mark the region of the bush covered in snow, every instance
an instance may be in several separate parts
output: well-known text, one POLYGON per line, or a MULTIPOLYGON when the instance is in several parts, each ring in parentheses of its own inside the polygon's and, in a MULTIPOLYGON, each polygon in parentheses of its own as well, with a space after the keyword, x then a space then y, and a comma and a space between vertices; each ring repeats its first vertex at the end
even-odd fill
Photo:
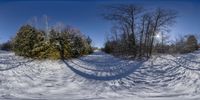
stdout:
POLYGON ((20 29, 13 40, 13 49, 16 54, 22 56, 34 58, 46 58, 55 59, 66 58, 77 57, 83 55, 88 54, 92 52, 91 41, 83 35, 82 34, 80 31, 75 29, 71 27, 67 27, 60 31, 53 28, 48 32, 48 33, 41 30, 39 30, 30 25, 25 25, 20 28, 20 29))

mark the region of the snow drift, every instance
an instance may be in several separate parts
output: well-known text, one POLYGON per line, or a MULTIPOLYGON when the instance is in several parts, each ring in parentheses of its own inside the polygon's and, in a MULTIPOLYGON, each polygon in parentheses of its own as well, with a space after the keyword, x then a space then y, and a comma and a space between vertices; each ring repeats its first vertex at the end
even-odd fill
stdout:
POLYGON ((0 100, 9 99, 17 100, 26 99, 37 99, 60 100, 78 100, 82 99, 91 100, 123 100, 167 100, 195 100, 200 99, 200 51, 184 55, 157 55, 153 57, 147 61, 139 61, 123 60, 104 53, 99 51, 97 51, 93 54, 76 59, 61 61, 42 60, 42 61, 27 59, 14 55, 14 53, 8 52, 0 51, 0 100))

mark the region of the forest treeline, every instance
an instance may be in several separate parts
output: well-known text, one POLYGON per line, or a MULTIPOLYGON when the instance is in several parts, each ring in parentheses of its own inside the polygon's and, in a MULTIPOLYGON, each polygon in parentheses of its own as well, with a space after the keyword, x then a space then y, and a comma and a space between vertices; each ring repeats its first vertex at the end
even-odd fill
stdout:
MULTIPOLYGON (((170 41, 169 31, 172 26, 176 23, 176 19, 178 14, 175 10, 163 8, 148 9, 142 6, 131 4, 123 4, 119 5, 114 5, 104 6, 105 10, 103 14, 102 13, 103 18, 113 23, 113 26, 111 30, 111 34, 106 38, 105 47, 102 49, 106 52, 116 55, 129 56, 135 58, 145 57, 148 58, 154 53, 185 53, 192 52, 198 49, 198 40, 195 34, 192 34, 184 36, 179 36, 174 42, 170 41)), ((36 28, 34 25, 30 24, 22 26, 19 30, 14 38, 0 46, 4 50, 13 50, 17 55, 34 58, 51 58, 53 59, 78 57, 87 54, 91 53, 93 50, 91 44, 92 40, 88 37, 83 35, 79 30, 69 26, 58 25, 49 29, 48 28, 47 17, 45 17, 47 28, 43 29, 36 28)))
POLYGON ((36 28, 31 25, 23 25, 19 30, 14 38, 13 38, 9 41, 3 44, 2 44, 1 48, 4 50, 11 50, 15 52, 15 54, 22 56, 33 58, 37 58, 42 59, 46 58, 53 59, 64 59, 77 57, 88 54, 93 52, 92 47, 91 45, 92 41, 89 37, 84 36, 79 30, 69 26, 67 26, 61 29, 59 26, 59 28, 54 27, 48 30, 48 32, 36 28))
POLYGON ((174 43, 168 44, 170 43, 166 43, 167 37, 165 36, 167 36, 170 28, 176 21, 177 16, 177 12, 173 10, 169 9, 159 8, 148 10, 141 6, 136 5, 132 4, 124 4, 120 5, 116 5, 106 6, 106 10, 103 14, 103 18, 107 20, 112 22, 114 24, 112 29, 111 30, 111 35, 107 36, 105 46, 103 49, 105 52, 114 54, 119 55, 126 55, 134 57, 132 58, 141 57, 145 57, 149 58, 154 52, 162 52, 160 53, 169 52, 179 52, 184 53, 193 51, 198 49, 198 44, 196 37, 193 35, 188 35, 185 40, 185 38, 179 39, 174 43))

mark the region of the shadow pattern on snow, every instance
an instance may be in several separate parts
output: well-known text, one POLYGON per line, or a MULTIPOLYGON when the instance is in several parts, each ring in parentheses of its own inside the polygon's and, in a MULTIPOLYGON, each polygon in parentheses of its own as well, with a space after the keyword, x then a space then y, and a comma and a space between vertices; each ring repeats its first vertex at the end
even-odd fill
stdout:
MULTIPOLYGON (((0 67, 0 71, 5 71, 16 68, 23 65, 25 66, 29 63, 33 61, 34 60, 30 60, 21 62, 11 63, 7 63, 10 65, 6 67, 0 67)), ((4 64, 6 64, 5 62, 4 64)), ((0 63, 1 63, 1 62, 0 61, 0 63)))
MULTIPOLYGON (((67 66, 68 67, 74 72, 79 75, 81 76, 89 79, 100 80, 104 81, 115 80, 123 78, 129 75, 135 71, 135 70, 139 68, 142 63, 143 62, 141 62, 134 66, 130 66, 130 68, 129 69, 125 69, 119 68, 121 69, 106 71, 108 70, 103 71, 105 70, 98 70, 90 69, 93 70, 91 71, 96 71, 98 73, 107 73, 107 75, 95 74, 90 74, 86 72, 84 72, 75 68, 69 64, 70 63, 64 60, 63 61, 67 66)), ((91 70, 89 69, 86 70, 91 70)))
POLYGON ((0 71, 5 71, 16 68, 20 66, 24 66, 22 65, 26 66, 27 64, 32 62, 34 60, 32 59, 26 59, 26 60, 22 58, 16 57, 18 56, 13 56, 13 54, 11 54, 8 52, 4 51, 0 51, 0 55, 1 53, 0 58, 0 71))
POLYGON ((199 66, 198 68, 194 68, 196 67, 190 65, 191 63, 197 65, 199 65, 200 67, 200 62, 191 60, 191 59, 195 59, 190 57, 190 59, 187 57, 182 56, 182 57, 175 59, 177 60, 167 58, 161 57, 160 58, 171 61, 178 65, 178 67, 182 67, 186 69, 196 71, 200 71, 200 70, 199 66))

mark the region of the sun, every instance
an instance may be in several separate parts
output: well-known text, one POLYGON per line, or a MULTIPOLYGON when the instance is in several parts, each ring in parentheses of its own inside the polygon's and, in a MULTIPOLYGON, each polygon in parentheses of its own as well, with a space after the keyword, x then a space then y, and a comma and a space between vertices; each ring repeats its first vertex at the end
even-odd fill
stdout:
POLYGON ((159 39, 160 37, 160 35, 158 33, 155 37, 159 39))

